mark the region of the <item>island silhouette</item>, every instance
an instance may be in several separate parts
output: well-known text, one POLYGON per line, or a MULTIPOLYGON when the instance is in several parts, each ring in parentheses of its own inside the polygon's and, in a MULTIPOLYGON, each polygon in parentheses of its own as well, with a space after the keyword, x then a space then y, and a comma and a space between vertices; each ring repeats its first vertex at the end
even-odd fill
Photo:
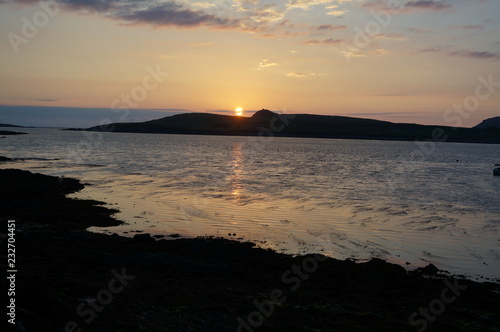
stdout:
POLYGON ((480 125, 473 128, 425 125, 406 123, 396 123, 371 119, 340 116, 305 114, 280 114, 266 109, 262 109, 249 117, 214 114, 210 113, 185 113, 144 122, 126 123, 114 123, 92 127, 84 130, 90 131, 171 134, 243 135, 303 137, 326 138, 375 139, 402 140, 429 139, 438 141, 500 143, 500 128, 488 124, 495 124, 498 118, 486 120, 480 125))

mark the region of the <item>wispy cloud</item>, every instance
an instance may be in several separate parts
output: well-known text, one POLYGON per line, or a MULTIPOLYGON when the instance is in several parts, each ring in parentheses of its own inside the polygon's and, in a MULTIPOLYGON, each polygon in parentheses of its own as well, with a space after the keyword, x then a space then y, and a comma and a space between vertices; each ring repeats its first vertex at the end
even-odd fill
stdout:
POLYGON ((382 33, 384 34, 379 34, 374 36, 376 40, 377 39, 388 40, 405 41, 409 39, 404 36, 404 35, 397 33, 382 33))
MULTIPOLYGON (((117 0, 113 1, 99 0, 83 1, 85 0, 60 0, 58 3, 62 9, 70 11, 78 11, 94 13, 129 24, 147 24, 158 27, 172 27, 191 28, 201 26, 219 29, 233 29, 240 28, 240 19, 220 16, 215 13, 210 13, 206 10, 213 7, 210 3, 196 2, 188 6, 171 0, 160 2, 153 0, 131 1, 133 0, 117 0)), ((4 0, 0 2, 1 3, 27 5, 39 4, 39 0, 4 0)))
POLYGON ((450 26, 451 29, 455 29, 472 30, 483 30, 484 28, 484 26, 482 25, 460 25, 458 26, 450 26))
POLYGON ((347 29, 347 26, 345 25, 341 25, 323 24, 325 25, 320 25, 313 28, 313 30, 322 31, 331 31, 347 29))
POLYGON ((254 21, 259 23, 266 22, 274 22, 282 20, 285 18, 285 10, 276 4, 272 3, 263 6, 257 9, 251 14, 250 18, 254 21))
POLYGON ((453 7, 448 3, 443 2, 445 1, 431 0, 414 0, 407 2, 404 6, 404 8, 409 9, 425 10, 438 11, 449 10, 453 7))
POLYGON ((58 99, 42 98, 33 98, 35 99, 29 98, 20 99, 20 100, 29 101, 46 102, 57 102, 62 101, 58 99))
POLYGON ((264 59, 259 62, 259 67, 258 69, 271 67, 279 65, 278 64, 278 63, 270 61, 269 59, 264 59))
POLYGON ((326 73, 317 73, 313 72, 305 74, 304 73, 296 72, 290 72, 286 74, 286 76, 294 78, 298 78, 313 77, 317 77, 326 76, 326 73))
POLYGON ((313 6, 323 4, 327 4, 335 2, 335 0, 290 0, 288 4, 287 3, 288 8, 298 8, 306 10, 310 7, 313 6))
POLYGON ((435 11, 433 12, 451 11, 453 8, 449 0, 412 0, 404 2, 403 1, 381 0, 372 0, 362 4, 361 7, 364 8, 380 10, 387 10, 393 12, 403 13, 407 13, 419 11, 435 11))
POLYGON ((326 7, 326 9, 329 10, 325 13, 328 15, 335 16, 342 16, 348 12, 348 10, 346 9, 340 9, 338 5, 331 5, 326 7))
POLYGON ((376 49, 372 51, 371 50, 370 54, 377 55, 390 55, 392 52, 386 49, 376 49))
POLYGON ((196 7, 207 9, 208 8, 213 8, 217 6, 213 3, 205 2, 195 2, 191 4, 191 6, 196 7))
POLYGON ((339 39, 330 38, 321 40, 315 39, 308 40, 301 42, 304 44, 313 45, 322 44, 326 44, 333 45, 338 44, 344 42, 344 40, 343 39, 339 39))
POLYGON ((431 30, 426 28, 416 27, 412 27, 414 28, 410 28, 407 30, 415 33, 429 33, 433 31, 431 30))
POLYGON ((449 56, 453 56, 466 58, 475 59, 488 60, 492 60, 496 61, 500 60, 500 54, 487 51, 455 51, 451 52, 447 52, 449 56))
POLYGON ((296 78, 302 78, 307 76, 307 75, 302 73, 296 72, 290 72, 286 74, 286 76, 296 78))
POLYGON ((445 55, 453 57, 458 57, 471 59, 482 60, 487 60, 496 61, 500 60, 500 54, 488 51, 461 51, 451 50, 449 46, 445 47, 431 47, 424 49, 419 50, 413 53, 436 53, 445 55))

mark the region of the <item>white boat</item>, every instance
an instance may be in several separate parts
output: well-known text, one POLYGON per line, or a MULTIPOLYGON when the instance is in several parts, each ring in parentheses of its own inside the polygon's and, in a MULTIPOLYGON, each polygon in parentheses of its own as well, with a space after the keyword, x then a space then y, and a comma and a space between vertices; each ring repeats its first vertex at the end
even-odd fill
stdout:
POLYGON ((494 167, 493 174, 496 175, 500 175, 500 164, 495 164, 495 169, 494 167))

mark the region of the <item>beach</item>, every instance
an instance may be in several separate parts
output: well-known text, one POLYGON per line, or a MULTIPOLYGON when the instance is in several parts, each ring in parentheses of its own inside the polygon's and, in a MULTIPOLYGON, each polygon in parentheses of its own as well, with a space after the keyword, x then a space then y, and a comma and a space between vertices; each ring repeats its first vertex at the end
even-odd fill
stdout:
POLYGON ((253 244, 215 238, 175 239, 175 234, 156 240, 142 232, 132 238, 86 232, 89 226, 109 226, 122 224, 112 216, 118 211, 106 208, 96 201, 72 199, 65 196, 84 188, 78 180, 39 175, 27 171, 2 169, 0 173, 2 209, 2 224, 15 219, 16 258, 17 272, 15 288, 16 319, 28 331, 286 331, 500 331, 500 285, 496 283, 478 283, 438 271, 433 266, 409 272, 400 266, 377 259, 364 263, 356 263, 351 260, 338 260, 319 255, 292 256, 258 248, 253 244))

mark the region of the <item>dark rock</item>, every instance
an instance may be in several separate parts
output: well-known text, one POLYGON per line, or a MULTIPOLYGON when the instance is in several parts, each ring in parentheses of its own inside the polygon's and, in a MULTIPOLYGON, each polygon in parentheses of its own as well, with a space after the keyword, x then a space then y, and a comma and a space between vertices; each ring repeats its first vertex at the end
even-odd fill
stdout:
POLYGON ((133 236, 134 240, 140 243, 152 243, 156 241, 149 233, 144 233, 146 234, 137 234, 133 236))
POLYGON ((486 325, 490 325, 490 326, 495 324, 495 321, 491 318, 485 315, 481 315, 478 317, 478 321, 486 325))
POLYGON ((425 267, 416 269, 415 271, 424 275, 436 275, 438 274, 439 270, 435 265, 431 264, 430 264, 425 267))

